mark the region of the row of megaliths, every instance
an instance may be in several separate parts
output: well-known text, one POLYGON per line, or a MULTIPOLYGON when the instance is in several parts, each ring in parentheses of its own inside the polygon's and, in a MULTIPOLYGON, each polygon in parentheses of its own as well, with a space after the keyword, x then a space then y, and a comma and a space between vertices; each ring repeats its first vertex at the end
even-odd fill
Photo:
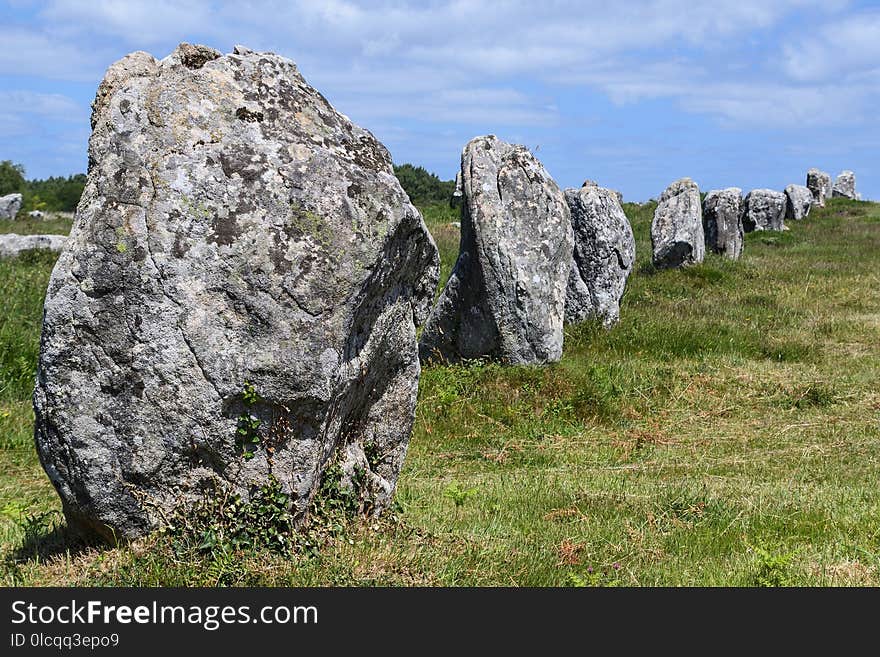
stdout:
POLYGON ((471 140, 463 150, 459 180, 462 206, 460 252, 452 273, 426 325, 420 341, 421 359, 453 362, 470 359, 488 358, 509 364, 547 363, 558 360, 562 353, 564 324, 596 319, 608 327, 619 320, 619 304, 636 255, 633 232, 623 212, 619 194, 588 181, 579 189, 561 190, 534 155, 522 146, 510 145, 491 135, 471 140))
POLYGON ((743 197, 741 188, 732 187, 708 192, 702 202, 698 185, 688 177, 674 182, 661 194, 651 225, 653 264, 658 268, 675 268, 702 262, 707 248, 732 259, 738 259, 742 255, 744 233, 758 230, 787 231, 786 220, 804 220, 813 205, 824 207, 825 201, 833 196, 854 199, 861 198, 856 191, 855 174, 851 171, 843 171, 832 186, 830 175, 812 168, 807 173, 806 186, 791 184, 782 192, 770 189, 754 189, 743 197))
POLYGON ((352 123, 305 81, 291 60, 238 46, 229 54, 185 42, 162 61, 138 51, 109 67, 93 103, 88 178, 72 230, 53 271, 46 296, 34 403, 36 447, 72 529, 113 542, 152 532, 176 511, 189 510, 207 495, 236 494, 246 500, 260 487, 276 481, 288 496, 295 521, 302 522, 323 479, 338 475, 335 485, 355 492, 364 510, 379 511, 390 503, 410 440, 422 360, 488 358, 511 364, 552 362, 561 357, 564 322, 594 319, 610 326, 618 319, 620 298, 635 258, 633 234, 617 193, 592 184, 563 192, 529 151, 491 136, 475 138, 464 149, 461 162, 461 249, 453 273, 434 307, 440 257, 427 227, 395 177, 389 152, 370 132, 352 123))

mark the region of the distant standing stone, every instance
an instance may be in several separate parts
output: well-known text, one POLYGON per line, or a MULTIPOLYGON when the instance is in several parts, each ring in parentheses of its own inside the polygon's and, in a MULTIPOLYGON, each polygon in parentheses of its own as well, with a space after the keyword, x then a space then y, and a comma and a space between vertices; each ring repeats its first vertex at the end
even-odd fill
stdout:
POLYGON ((450 207, 460 207, 462 203, 462 197, 463 193, 462 184, 461 172, 457 171, 455 179, 455 187, 452 195, 450 201, 450 207))
POLYGON ((704 227, 707 247, 716 253, 722 254, 731 259, 738 259, 742 254, 744 229, 742 223, 743 207, 742 189, 733 187, 720 190, 712 190, 706 196, 702 205, 704 227))
POLYGON ((785 187, 786 203, 786 209, 785 218, 793 220, 803 220, 809 215, 813 202, 813 195, 809 188, 801 185, 792 184, 785 187))
POLYGON ((651 227, 651 236, 653 251, 653 264, 659 268, 674 268, 702 262, 705 254, 705 240, 703 226, 700 194, 697 184, 689 178, 682 178, 669 186, 662 194, 655 211, 651 227))
POLYGON ((463 202, 460 253, 450 277, 427 323, 421 338, 420 351, 423 360, 457 361, 463 359, 489 358, 510 364, 544 363, 559 360, 562 350, 566 287, 572 259, 573 235, 569 209, 562 192, 538 160, 523 146, 508 144, 490 135, 475 138, 465 146, 462 155, 463 202))
POLYGON ((846 170, 840 173, 835 181, 832 192, 833 197, 840 197, 855 200, 858 198, 856 190, 856 180, 854 172, 846 170))
POLYGON ((13 193, 0 197, 0 220, 11 220, 15 218, 22 205, 22 195, 19 193, 13 193))
POLYGON ((622 209, 616 192, 595 185, 565 190, 565 197, 571 213, 571 219, 574 231, 574 249, 567 289, 565 311, 565 321, 569 324, 596 317, 607 327, 619 321, 621 299, 635 259, 635 243, 631 226, 622 209))
POLYGON ((815 168, 808 169, 806 180, 806 186, 811 192, 813 196, 813 205, 820 207, 825 207, 825 201, 832 197, 832 187, 830 174, 815 168))
POLYGON ((759 230, 782 231, 787 230, 784 221, 786 210, 786 195, 782 192, 769 189, 755 189, 745 196, 744 207, 743 224, 745 232, 750 232, 759 230))
POLYGON ((62 235, 47 234, 45 235, 34 235, 0 234, 0 257, 14 257, 25 251, 36 249, 43 249, 60 253, 68 237, 62 235))

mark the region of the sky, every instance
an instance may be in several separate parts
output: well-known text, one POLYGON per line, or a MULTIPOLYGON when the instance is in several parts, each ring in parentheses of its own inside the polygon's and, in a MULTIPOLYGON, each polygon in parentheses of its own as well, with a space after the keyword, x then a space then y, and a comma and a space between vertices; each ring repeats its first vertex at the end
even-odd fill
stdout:
POLYGON ((817 167, 834 175, 847 168, 856 172, 858 189, 865 198, 880 200, 880 2, 833 0, 629 0, 621 1, 399 1, 295 0, 289 2, 122 0, 0 0, 3 52, 0 56, 0 158, 23 164, 29 178, 86 171, 90 104, 106 68, 130 51, 143 50, 164 58, 182 41, 205 44, 227 53, 237 44, 293 58, 303 76, 341 112, 376 135, 389 149, 395 162, 421 165, 445 179, 454 178, 464 144, 483 133, 528 146, 562 187, 580 186, 587 177, 622 192, 626 200, 656 199, 673 180, 688 175, 704 190, 727 187, 783 189, 788 183, 804 183, 807 168, 817 167))

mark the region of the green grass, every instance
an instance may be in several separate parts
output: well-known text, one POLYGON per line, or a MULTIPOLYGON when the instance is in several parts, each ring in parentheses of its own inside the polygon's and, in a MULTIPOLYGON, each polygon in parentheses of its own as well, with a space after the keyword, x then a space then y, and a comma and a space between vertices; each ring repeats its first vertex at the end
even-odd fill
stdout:
POLYGON ((56 215, 52 214, 47 220, 27 219, 20 219, 12 221, 6 221, 0 222, 0 233, 15 233, 23 235, 40 234, 69 234, 73 220, 60 215, 56 215))
MULTIPOLYGON (((39 335, 40 305, 52 258, 0 262, 5 312, 0 315, 0 553, 0 577, 5 584, 204 585, 212 584, 315 585, 880 585, 880 303, 877 255, 880 251, 880 206, 836 199, 784 234, 748 234, 742 260, 732 263, 710 254, 702 265, 683 271, 655 271, 650 264, 649 224, 654 207, 625 204, 637 238, 637 262, 622 304, 622 321, 609 332, 590 324, 567 328, 563 361, 551 366, 506 368, 486 363, 424 369, 414 434, 399 485, 396 512, 382 521, 335 526, 314 548, 283 556, 252 550, 183 551, 167 536, 156 536, 126 547, 76 549, 62 540, 57 498, 39 466, 31 438, 30 386, 39 335)), ((458 250, 457 211, 434 205, 423 212, 441 251, 445 281, 458 250)))

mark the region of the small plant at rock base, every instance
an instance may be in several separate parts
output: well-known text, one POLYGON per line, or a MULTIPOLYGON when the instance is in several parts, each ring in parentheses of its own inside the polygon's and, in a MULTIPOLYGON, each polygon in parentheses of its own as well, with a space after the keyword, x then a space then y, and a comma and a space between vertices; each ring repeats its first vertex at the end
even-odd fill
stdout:
POLYGON ((383 456, 378 443, 373 440, 364 442, 363 446, 364 454, 369 467, 373 471, 377 470, 379 465, 382 463, 383 456))
POLYGON ((350 484, 344 483, 345 474, 339 462, 333 462, 326 468, 319 487, 312 502, 312 518, 329 518, 336 515, 340 515, 344 518, 349 518, 358 515, 362 509, 361 490, 365 473, 362 468, 356 468, 350 484))
POLYGON ((369 497, 365 494, 367 489, 367 470, 360 466, 356 466, 348 478, 339 461, 332 461, 325 469, 319 486, 312 500, 308 517, 296 536, 297 550, 309 556, 317 556, 324 545, 345 535, 355 519, 361 517, 371 509, 369 497))
POLYGON ((256 449, 260 443, 259 428, 262 421, 251 413, 253 406, 261 400, 253 385, 249 382, 245 382, 242 398, 245 408, 238 418, 236 433, 236 448, 243 456, 246 461, 254 457, 256 449))
POLYGON ((193 552, 211 555, 223 554, 238 550, 268 549, 283 555, 289 554, 293 544, 293 518, 290 512, 290 496, 284 492, 281 485, 273 475, 267 483, 251 492, 249 500, 244 500, 240 495, 213 491, 207 492, 200 503, 191 508, 176 512, 162 532, 171 538, 176 552, 181 553, 193 552))
POLYGON ((56 531, 61 527, 59 512, 53 510, 34 513, 27 513, 21 512, 17 523, 23 534, 21 546, 19 553, 29 558, 38 556, 42 539, 56 531))

